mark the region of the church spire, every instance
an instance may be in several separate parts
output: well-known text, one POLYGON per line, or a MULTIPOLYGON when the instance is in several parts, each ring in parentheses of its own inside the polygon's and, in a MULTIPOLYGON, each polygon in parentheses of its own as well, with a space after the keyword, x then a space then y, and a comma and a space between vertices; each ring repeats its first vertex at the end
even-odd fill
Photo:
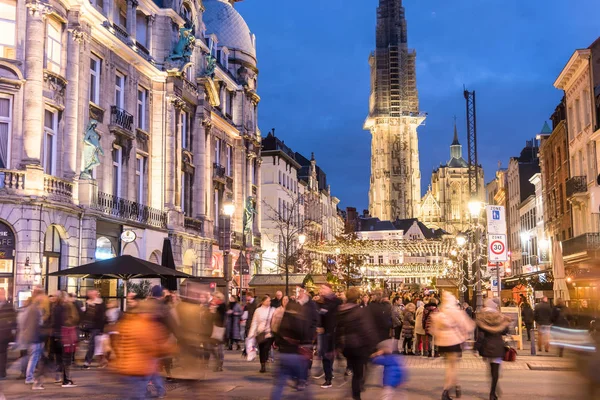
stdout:
POLYGON ((460 145, 458 138, 457 128, 456 121, 456 116, 454 116, 454 136, 452 144, 452 146, 459 145, 460 145))

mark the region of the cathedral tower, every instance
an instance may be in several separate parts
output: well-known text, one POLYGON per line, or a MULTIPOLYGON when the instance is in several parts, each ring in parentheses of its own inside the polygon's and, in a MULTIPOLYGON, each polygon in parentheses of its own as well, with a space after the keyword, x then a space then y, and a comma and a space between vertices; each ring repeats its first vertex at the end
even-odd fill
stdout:
POLYGON ((369 58, 371 70, 371 89, 369 105, 369 114, 363 127, 372 133, 371 155, 371 175, 369 197, 369 210, 372 216, 385 220, 412 218, 417 216, 421 199, 420 190, 421 179, 419 161, 417 127, 423 123, 425 116, 419 112, 418 92, 416 86, 415 51, 407 47, 407 29, 402 0, 379 0, 379 6, 377 11, 376 48, 369 58))

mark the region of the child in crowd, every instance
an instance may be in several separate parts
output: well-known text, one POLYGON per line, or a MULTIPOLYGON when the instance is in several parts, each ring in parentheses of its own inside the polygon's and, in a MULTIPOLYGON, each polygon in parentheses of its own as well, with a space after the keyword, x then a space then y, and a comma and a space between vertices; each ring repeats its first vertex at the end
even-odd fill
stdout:
POLYGON ((381 342, 378 346, 378 351, 371 355, 372 363, 377 365, 381 365, 384 367, 383 378, 383 390, 381 400, 390 400, 394 399, 403 400, 407 399, 407 398, 403 390, 398 390, 398 387, 404 383, 407 379, 406 368, 405 370, 401 356, 393 353, 393 342, 391 339, 381 342))

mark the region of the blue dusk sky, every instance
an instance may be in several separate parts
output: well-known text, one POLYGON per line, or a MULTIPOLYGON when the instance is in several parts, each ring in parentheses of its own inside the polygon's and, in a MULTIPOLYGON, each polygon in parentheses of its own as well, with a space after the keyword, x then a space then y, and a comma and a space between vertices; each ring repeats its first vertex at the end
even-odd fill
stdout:
MULTIPOLYGON (((576 48, 588 47, 600 34, 600 2, 596 0, 404 0, 408 25, 409 46, 417 51, 417 80, 421 111, 428 113, 425 125, 418 130, 423 195, 428 186, 433 168, 448 160, 453 130, 453 115, 457 116, 460 139, 466 160, 465 105, 462 85, 477 92, 478 156, 484 168, 487 182, 493 178, 499 160, 507 167, 509 157, 518 155, 526 140, 535 137, 560 101, 562 94, 552 84, 576 48)), ((264 136, 271 129, 293 149, 308 156, 314 151, 317 162, 326 173, 334 195, 341 199, 341 207, 353 206, 360 210, 367 208, 370 170, 370 133, 361 129, 367 113, 370 82, 368 56, 375 46, 376 8, 379 0, 246 0, 235 5, 256 36, 259 74, 258 92, 262 99, 259 108, 259 125, 264 136)))

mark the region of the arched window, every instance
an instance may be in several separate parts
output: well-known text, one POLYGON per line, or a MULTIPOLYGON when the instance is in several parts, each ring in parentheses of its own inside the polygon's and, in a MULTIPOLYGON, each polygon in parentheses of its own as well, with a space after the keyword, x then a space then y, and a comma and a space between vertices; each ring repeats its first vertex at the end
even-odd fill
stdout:
MULTIPOLYGON (((57 227, 53 225, 47 229, 44 240, 44 244, 43 263, 45 267, 45 274, 46 274, 58 271, 65 267, 61 265, 62 243, 57 227)), ((52 294, 59 290, 66 290, 66 285, 67 281, 65 277, 47 277, 45 284, 45 289, 48 294, 52 294)))
POLYGON ((111 241, 107 238, 102 236, 97 238, 96 243, 96 247, 95 256, 96 260, 101 260, 113 258, 117 255, 113 245, 111 241))

